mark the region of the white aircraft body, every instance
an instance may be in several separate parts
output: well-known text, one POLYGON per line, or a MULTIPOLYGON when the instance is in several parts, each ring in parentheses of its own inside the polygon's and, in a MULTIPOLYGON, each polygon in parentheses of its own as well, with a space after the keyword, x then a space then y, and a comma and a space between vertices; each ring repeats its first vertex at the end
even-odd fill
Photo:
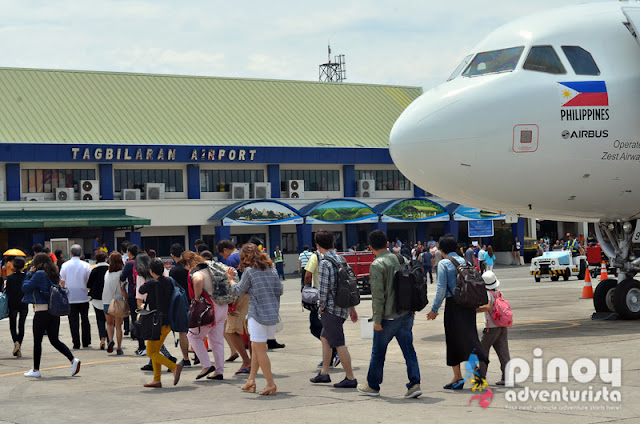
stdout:
POLYGON ((632 279, 640 270, 640 252, 634 252, 633 242, 640 242, 640 232, 634 241, 634 222, 640 215, 640 189, 636 180, 640 175, 640 44, 640 3, 613 2, 589 4, 552 10, 520 19, 497 29, 475 47, 445 83, 425 93, 408 107, 395 123, 390 136, 390 153, 400 171, 417 185, 443 198, 477 208, 542 219, 598 222, 596 234, 605 252, 620 271, 618 280, 598 287, 594 301, 597 310, 619 312, 624 318, 640 318, 640 282, 632 279))

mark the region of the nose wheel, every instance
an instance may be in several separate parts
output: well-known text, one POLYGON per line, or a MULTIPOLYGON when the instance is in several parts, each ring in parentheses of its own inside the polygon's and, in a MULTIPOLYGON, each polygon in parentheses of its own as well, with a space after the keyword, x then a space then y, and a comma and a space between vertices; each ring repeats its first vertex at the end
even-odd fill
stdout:
POLYGON ((617 280, 613 279, 605 279, 599 283, 595 289, 593 298, 594 306, 596 312, 615 312, 614 295, 617 285, 617 280))

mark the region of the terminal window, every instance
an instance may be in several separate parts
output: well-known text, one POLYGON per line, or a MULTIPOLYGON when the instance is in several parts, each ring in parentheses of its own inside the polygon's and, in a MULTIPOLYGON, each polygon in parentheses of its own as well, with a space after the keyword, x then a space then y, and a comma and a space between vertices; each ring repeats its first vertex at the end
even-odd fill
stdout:
POLYGON ((96 174, 95 169, 23 169, 21 173, 22 181, 22 191, 25 193, 53 193, 56 188, 74 188, 77 193, 79 190, 79 181, 86 180, 95 180, 96 174))
POLYGON ((371 171, 361 170, 356 170, 356 180, 375 180, 375 190, 411 190, 411 184, 409 180, 397 170, 375 170, 371 171))
POLYGON ((281 191, 287 191, 287 185, 286 181, 293 180, 304 180, 305 184, 304 191, 341 191, 339 170, 280 170, 281 187, 281 191))
POLYGON ((145 183, 165 183, 165 192, 183 192, 183 171, 179 169, 114 169, 114 192, 120 192, 124 189, 144 189, 145 183))
POLYGON ((263 170, 244 170, 201 170, 200 175, 200 180, 201 192, 228 192, 231 188, 230 183, 247 183, 264 182, 264 174, 263 170))

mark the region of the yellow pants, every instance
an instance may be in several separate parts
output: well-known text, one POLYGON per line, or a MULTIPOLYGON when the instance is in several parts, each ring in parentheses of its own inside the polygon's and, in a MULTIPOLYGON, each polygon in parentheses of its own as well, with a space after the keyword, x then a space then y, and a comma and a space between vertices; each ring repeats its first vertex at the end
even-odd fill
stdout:
POLYGON ((166 366, 169 370, 174 371, 177 365, 159 352, 166 338, 171 331, 170 326, 162 326, 160 340, 148 340, 146 346, 147 356, 151 359, 154 373, 154 381, 161 381, 161 377, 162 365, 166 366))

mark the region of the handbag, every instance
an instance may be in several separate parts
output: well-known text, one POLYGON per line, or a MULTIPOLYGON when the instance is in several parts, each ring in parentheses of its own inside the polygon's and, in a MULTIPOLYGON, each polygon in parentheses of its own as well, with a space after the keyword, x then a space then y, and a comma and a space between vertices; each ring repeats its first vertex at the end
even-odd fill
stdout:
MULTIPOLYGON (((138 320, 138 335, 140 339, 153 341, 161 339, 161 331, 163 319, 163 313, 156 309, 152 310, 144 309, 137 309, 136 312, 139 315, 138 320)), ((157 282, 155 286, 156 301, 159 301, 159 292, 157 282)))
POLYGON ((69 315, 70 311, 70 306, 68 296, 68 289, 59 285, 55 283, 51 285, 51 291, 49 304, 48 309, 49 314, 56 316, 64 316, 69 315))
POLYGON ((118 287, 116 287, 116 291, 113 298, 110 303, 108 310, 108 314, 118 318, 124 318, 130 316, 130 309, 127 300, 120 300, 116 299, 117 294, 118 290, 118 287))
POLYGON ((215 325, 214 303, 204 290, 203 290, 199 299, 195 299, 193 284, 190 278, 188 281, 190 294, 194 296, 194 298, 191 302, 189 308, 189 328, 199 328, 202 326, 211 324, 215 325))

